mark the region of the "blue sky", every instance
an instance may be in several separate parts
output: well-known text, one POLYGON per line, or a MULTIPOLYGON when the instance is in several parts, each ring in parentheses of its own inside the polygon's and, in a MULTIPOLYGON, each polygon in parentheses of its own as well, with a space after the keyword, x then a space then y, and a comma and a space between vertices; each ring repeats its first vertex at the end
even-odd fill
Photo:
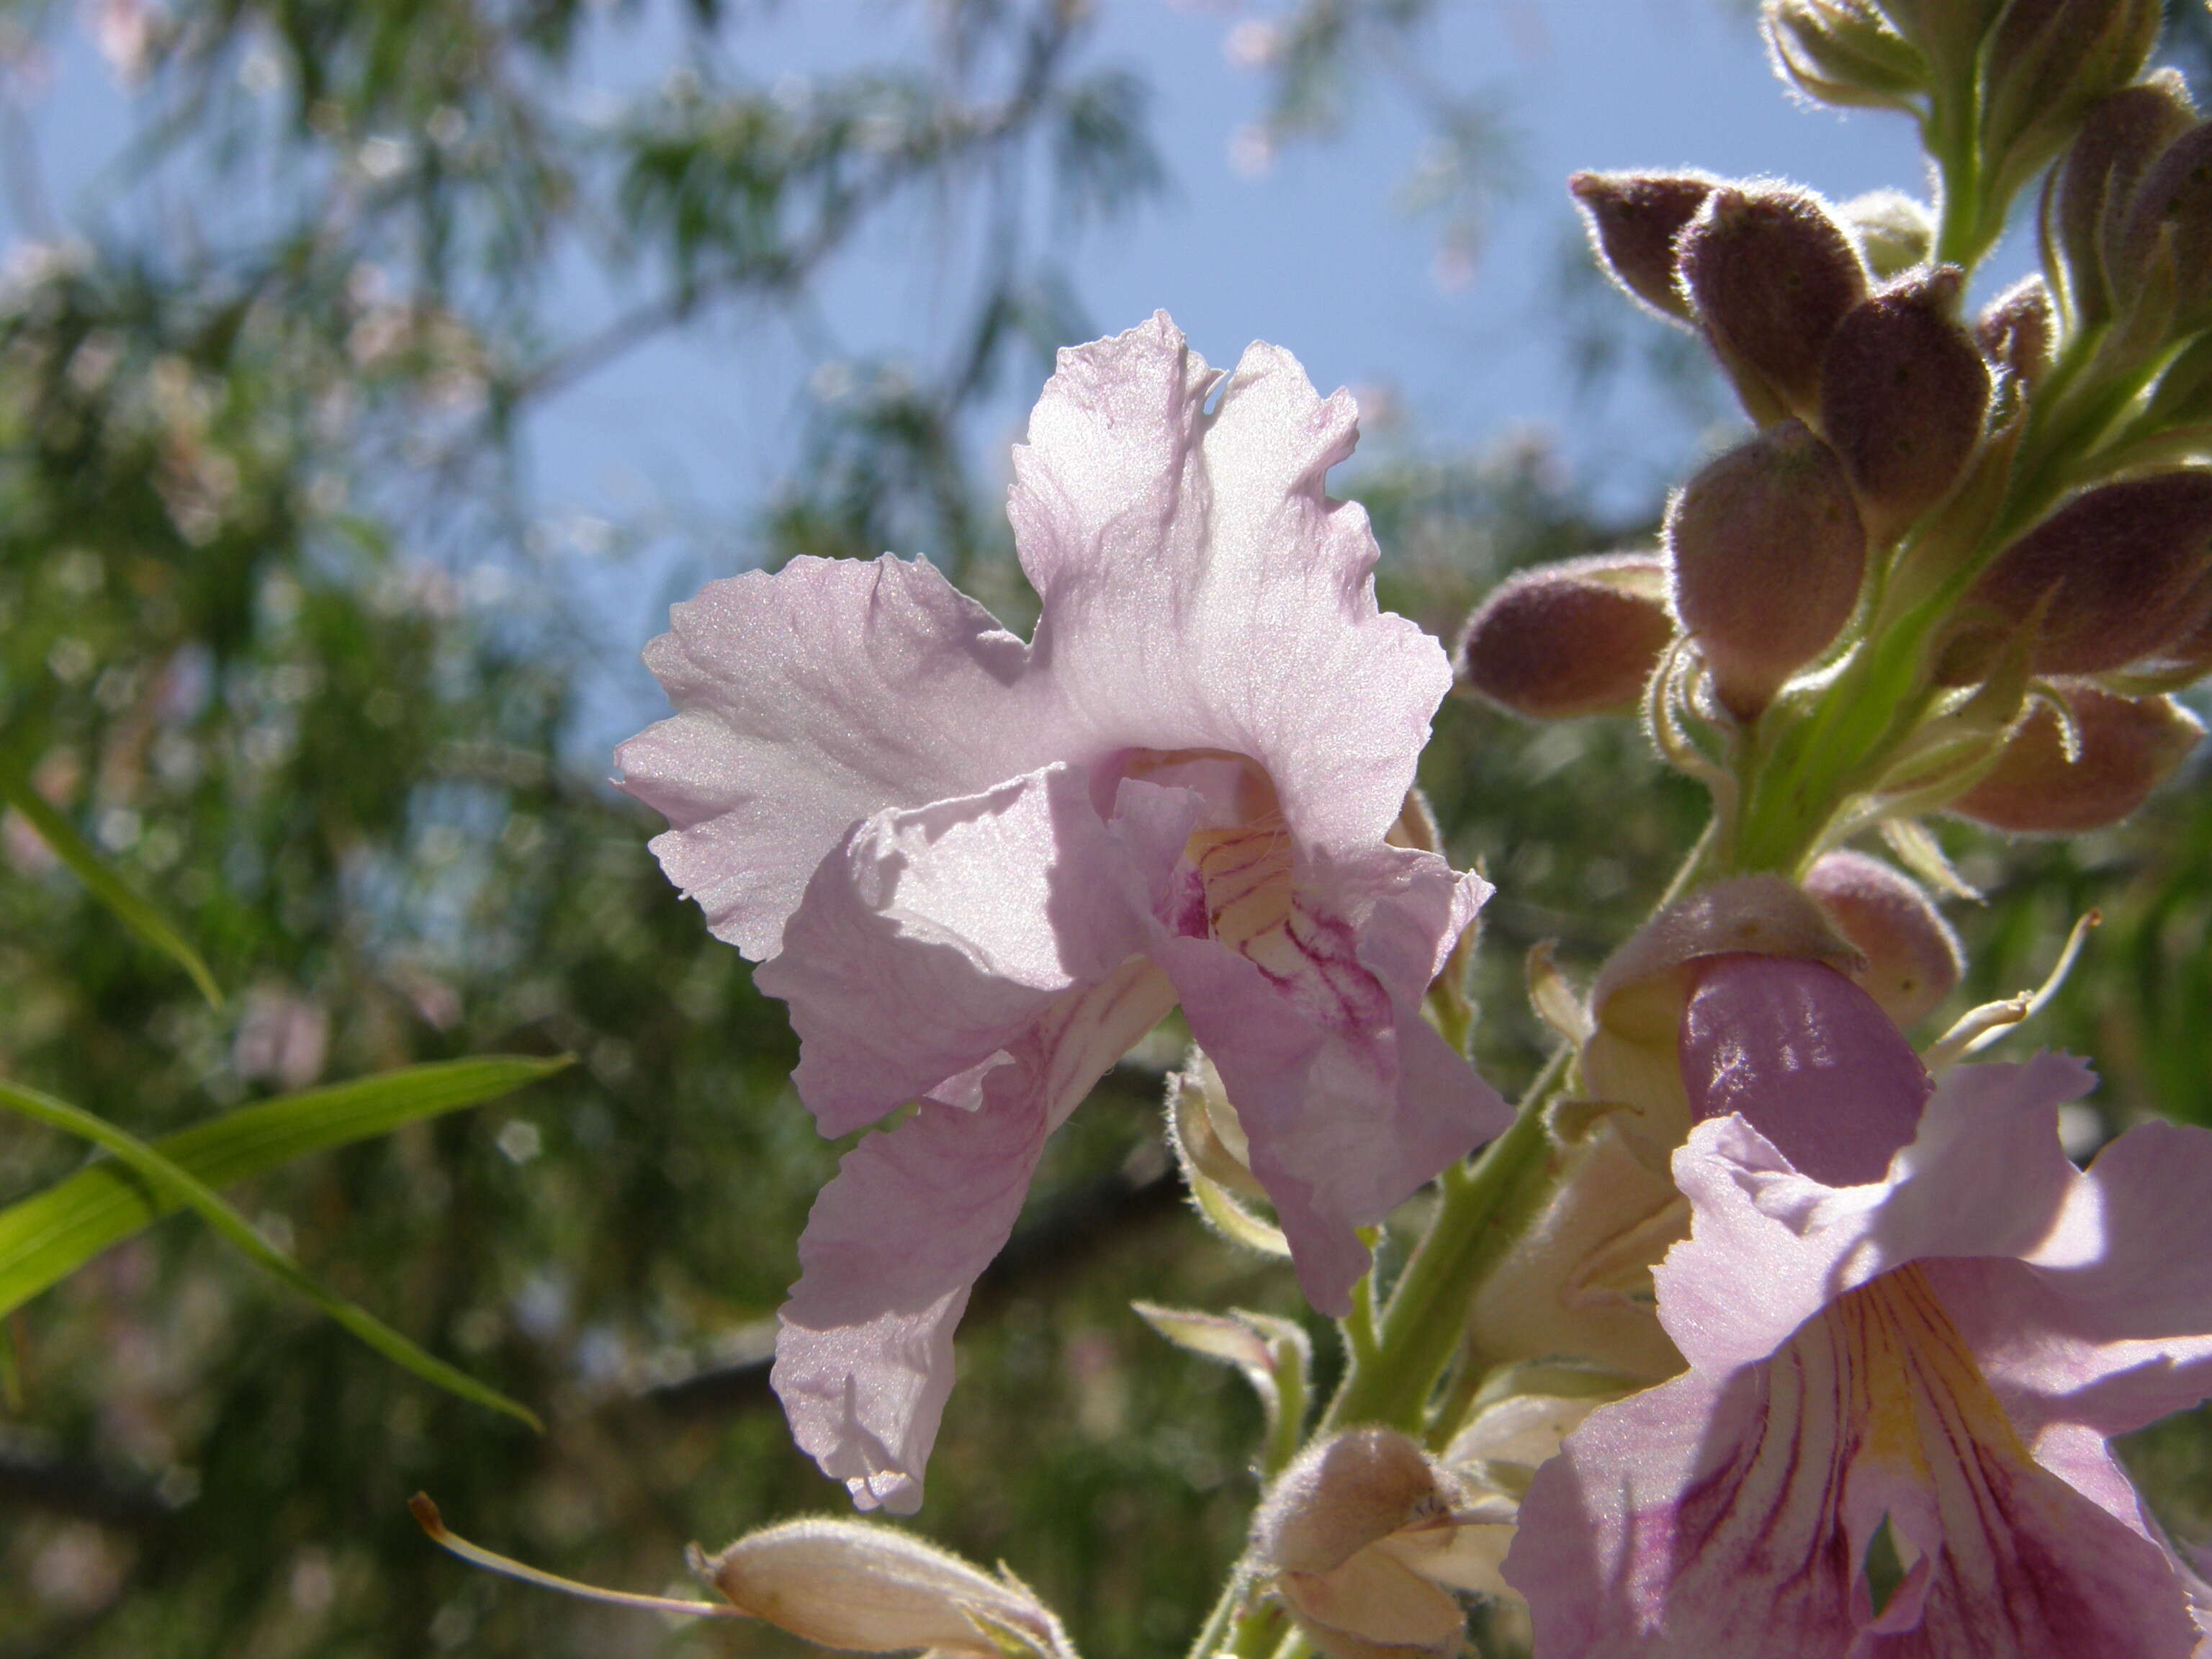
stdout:
MULTIPOLYGON (((1079 296, 1102 331, 1125 328, 1164 307, 1217 363, 1261 337, 1294 350, 1320 386, 1385 388, 1401 414, 1385 441, 1431 450, 1477 447, 1534 426, 1550 434, 1579 483, 1614 504, 1650 501, 1705 441, 1665 399, 1632 384, 1599 409, 1578 400, 1565 367, 1558 291, 1563 247, 1575 234, 1563 180, 1575 168, 1682 166, 1795 177, 1838 198, 1886 185, 1917 186, 1920 163, 1907 122, 1882 113, 1842 114, 1793 102, 1768 70, 1746 5, 1719 0, 1447 0, 1421 63, 1436 82, 1487 97, 1511 141, 1515 189, 1497 209, 1480 261, 1458 283, 1437 280, 1435 228, 1395 204, 1426 134, 1419 113, 1381 81, 1337 138, 1288 149, 1261 172, 1233 163, 1237 135, 1261 112, 1265 83, 1224 48, 1232 31, 1270 9, 1231 0, 1102 0, 1088 63, 1132 67, 1154 86, 1153 132, 1175 182, 1170 197, 1077 249, 1079 296)), ((932 359, 959 311, 959 242, 923 209, 885 222, 831 268, 807 339, 772 313, 738 309, 633 353, 544 404, 526 431, 532 494, 550 522, 573 526, 599 518, 659 528, 642 556, 611 568, 579 557, 570 567, 605 630, 611 678, 599 709, 612 727, 657 702, 632 653, 659 625, 671 581, 726 556, 727 527, 758 507, 793 461, 811 380, 824 352, 932 359)), ((81 33, 70 33, 27 111, 53 198, 64 222, 86 210, 88 184, 131 130, 133 112, 81 33)), ((787 3, 743 46, 742 62, 764 82, 921 49, 916 6, 870 0, 787 3)), ((574 99, 580 115, 665 72, 675 36, 664 24, 615 41, 588 60, 574 99)), ((581 276, 562 295, 560 320, 584 333, 616 297, 581 276)), ((981 440, 992 458, 1016 436, 1035 386, 1009 389, 981 440)))

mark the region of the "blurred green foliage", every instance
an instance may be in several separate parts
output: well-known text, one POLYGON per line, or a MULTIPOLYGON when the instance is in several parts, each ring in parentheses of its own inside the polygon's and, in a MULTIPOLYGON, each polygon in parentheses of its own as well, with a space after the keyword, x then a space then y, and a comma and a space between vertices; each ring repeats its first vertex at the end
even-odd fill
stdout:
MULTIPOLYGON (((790 1448, 757 1365, 809 1202, 834 1162, 788 1091, 789 1030, 652 864, 652 821, 567 744, 596 676, 586 605, 533 550, 514 438, 537 404, 625 351, 744 299, 798 306, 839 248, 922 191, 961 204, 978 254, 959 329, 922 370, 863 363, 816 412, 796 476, 744 540, 753 558, 927 549, 1012 623, 1028 613, 974 418, 997 389, 1039 379, 1052 347, 1096 332, 1071 297, 1078 232, 1144 207, 1164 183, 1139 81, 1094 58, 1074 0, 942 0, 927 11, 933 55, 780 89, 746 50, 759 4, 694 0, 669 12, 556 0, 187 0, 104 10, 147 123, 113 183, 115 212, 19 252, 0 299, 0 738, 46 798, 185 929, 232 995, 220 1011, 100 908, 15 818, 0 825, 0 1074, 82 1103, 149 1139, 315 1080, 489 1051, 579 1054, 581 1065, 508 1101, 284 1169, 229 1194, 328 1284, 549 1419, 543 1438, 428 1389, 269 1286, 188 1221, 167 1221, 28 1304, 4 1327, 15 1399, 0 1420, 0 1656, 787 1653, 795 1644, 745 1626, 679 1630, 472 1574, 424 1544, 404 1501, 427 1486, 459 1531, 567 1575, 648 1590, 680 1577, 680 1547, 842 1501, 790 1448), (674 55, 608 119, 580 121, 562 96, 585 51, 645 38, 674 55), (619 276, 627 308, 570 334, 553 296, 574 260, 619 276), (133 212, 156 165, 197 184, 187 236, 133 212)), ((1176 1650, 1196 1626, 1244 1527, 1259 1412, 1231 1374, 1176 1354, 1126 1310, 1130 1298, 1299 1311, 1288 1277, 1201 1234, 1167 1187, 1156 1127, 1170 1035, 1112 1074, 1054 1145, 1012 1257, 976 1298, 922 1528, 979 1559, 1005 1557, 1058 1608, 1093 1659, 1176 1650)), ((1500 883, 1477 964, 1481 1061, 1508 1088, 1541 1059, 1520 960, 1541 939, 1585 975, 1650 906, 1702 817, 1696 790, 1662 772, 1627 720, 1535 728, 1455 699, 1422 772, 1456 854, 1500 883)), ((2040 1035, 2098 1056, 2111 1122, 2151 1110, 2212 1121, 2212 804, 2197 774, 2130 828, 2055 849, 1959 833, 1953 852, 1993 901, 1963 915, 1984 994, 2035 981, 2081 908, 2108 921, 2040 1035)), ((1444 635, 1506 569, 1650 536, 1658 503, 1631 523, 1595 517, 1534 441, 1456 457, 1379 444, 1350 477, 1386 548, 1385 599, 1444 635)), ((1277 119, 1317 133, 1375 53, 1402 68, 1425 4, 1293 8, 1277 119)), ((1480 111, 1435 93, 1462 230, 1470 235, 1504 179, 1480 111)), ((0 1200, 37 1189, 76 1166, 76 1146, 0 1123, 0 1200)), ((58 46, 80 13, 60 1, 10 9, 8 51, 58 46)), ((1624 307, 1620 329, 1576 311, 1593 373, 1644 347, 1624 307)), ((2203 1443, 2164 1431, 2158 1456, 2191 1480, 2203 1443)))

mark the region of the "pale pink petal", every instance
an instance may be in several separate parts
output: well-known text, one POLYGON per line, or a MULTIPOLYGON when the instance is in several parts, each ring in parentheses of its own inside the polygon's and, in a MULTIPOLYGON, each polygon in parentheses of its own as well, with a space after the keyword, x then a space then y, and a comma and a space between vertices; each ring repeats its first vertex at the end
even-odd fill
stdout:
POLYGON ((1356 442, 1356 409, 1345 392, 1323 401, 1287 352, 1255 344, 1229 377, 1207 369, 1164 314, 1121 337, 1063 351, 1016 455, 1010 510, 1022 563, 1044 602, 1034 646, 1068 712, 1099 749, 1213 750, 1252 758, 1267 770, 1300 842, 1345 849, 1379 842, 1398 815, 1450 672, 1442 646, 1407 619, 1378 612, 1370 574, 1377 550, 1362 508, 1327 498, 1323 477, 1356 442))
POLYGON ((1771 1363, 1719 1378, 1697 1372, 1595 1413, 1535 1477, 1504 1574, 1530 1604, 1538 1653, 1592 1659, 2182 1659, 2194 1643, 2179 1577, 2164 1550, 2024 1456, 1978 1437, 1976 1424, 1933 1387, 1905 1409, 1921 1450, 1885 1457, 1881 1407, 1855 1398, 1854 1369, 1866 1365, 1844 1332, 1820 1319, 1771 1363), (1886 1515, 1908 1573, 1878 1617, 1860 1573, 1869 1543, 1886 1515))
POLYGON ((1171 939, 1153 950, 1170 974, 1194 1035, 1216 1065, 1250 1143, 1253 1169, 1274 1204, 1307 1298, 1321 1311, 1341 1315, 1369 1258, 1354 1230, 1377 1223, 1443 1168, 1504 1128, 1510 1109, 1428 1025, 1419 1010, 1428 984, 1488 890, 1476 877, 1458 875, 1432 854, 1380 848, 1366 857, 1318 867, 1301 887, 1285 928, 1246 952, 1208 939, 1171 939))
POLYGON ((646 659, 678 712, 617 749, 623 788, 665 815, 672 827, 652 843, 672 881, 702 905, 713 931, 757 960, 771 954, 813 871, 854 823, 880 810, 969 795, 1054 758, 1050 726, 1034 695, 1019 688, 1028 649, 927 563, 884 557, 871 562, 800 557, 774 574, 756 571, 713 583, 672 611, 672 629, 647 647, 646 659))
POLYGON ((772 1379, 799 1444, 850 1490, 859 1507, 911 1514, 921 1502, 923 1473, 953 1380, 952 1336, 975 1279, 1003 1245, 1018 1216, 1045 1137, 1108 1066, 1164 1015, 1172 999, 1158 970, 1140 961, 1060 1001, 983 1080, 981 1105, 969 1112, 926 1102, 909 1122, 862 1139, 817 1200, 799 1247, 802 1273, 782 1311, 772 1379))
MULTIPOLYGON (((759 988, 787 1002, 803 1048, 793 1083, 829 1135, 847 1133, 991 1060, 1073 988, 1103 978, 1147 944, 1181 840, 1169 833, 1124 838, 1098 817, 1083 772, 1057 764, 969 798, 877 814, 854 827, 817 871, 785 930, 783 951, 756 971, 759 988)), ((939 1100, 968 1100, 977 1080, 970 1075, 939 1100)), ((1186 836, 1192 803, 1181 800, 1186 836)))
POLYGON ((1761 1359, 1835 1296, 1906 1262, 1946 1257, 2021 1257, 2050 1236, 2076 1176, 2057 1141, 2056 1106, 2084 1094, 2094 1080, 2077 1060, 2045 1054, 2024 1065, 1962 1066, 1949 1073, 1926 1104, 1917 1139, 1896 1156, 1887 1182, 1835 1188, 1803 1174, 1739 1115, 1700 1124, 1674 1160, 1676 1181, 1696 1212, 1693 1234, 1655 1271, 1662 1322, 1693 1367, 1718 1371, 1761 1359))
POLYGON ((1702 959, 1692 967, 1693 989, 1680 1026, 1680 1061, 1693 1116, 1701 1120, 1739 1113, 1781 1151, 1796 1170, 1830 1186, 1880 1181, 1893 1155, 1913 1139, 1931 1084, 1914 1050, 1871 996, 1840 973, 1818 963, 1787 957, 1734 954, 1702 959))

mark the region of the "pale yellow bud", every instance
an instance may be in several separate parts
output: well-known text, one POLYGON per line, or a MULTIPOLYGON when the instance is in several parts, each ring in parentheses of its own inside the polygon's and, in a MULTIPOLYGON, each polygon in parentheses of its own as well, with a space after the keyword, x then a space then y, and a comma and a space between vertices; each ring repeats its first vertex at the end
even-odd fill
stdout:
POLYGON ((696 1560, 694 1568, 737 1609, 823 1647, 860 1652, 927 1651, 1000 1659, 1009 1644, 1047 1659, 1068 1659, 1072 1650, 1056 1619, 1010 1573, 994 1578, 949 1553, 894 1529, 845 1520, 816 1519, 783 1522, 743 1538, 716 1556, 696 1560))

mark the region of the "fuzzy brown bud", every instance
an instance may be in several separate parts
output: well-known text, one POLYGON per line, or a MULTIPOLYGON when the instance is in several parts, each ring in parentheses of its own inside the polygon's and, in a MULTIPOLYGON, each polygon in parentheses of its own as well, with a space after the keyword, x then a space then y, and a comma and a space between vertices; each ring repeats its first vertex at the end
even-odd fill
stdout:
POLYGON ((1985 85, 1982 121, 1983 149, 1993 187, 2002 194, 2020 187, 2075 134, 2084 112, 2093 103, 2133 81, 2144 66, 2161 25, 2161 0, 2011 0, 1996 23, 1984 51, 1985 85))
POLYGON ((1980 351, 1953 314, 1964 276, 1954 266, 1914 272, 1881 290, 1844 318, 1830 343, 1821 374, 1822 424, 1856 492, 1865 530, 1877 542, 1887 542, 1949 492, 1980 436, 1990 393, 1990 376, 1980 351))
POLYGON ((2212 324, 2212 121, 2183 132, 2149 167, 2136 192, 2117 259, 2124 268, 2115 281, 2149 281, 2154 263, 2168 265, 2174 289, 2170 332, 2179 337, 2212 324))
POLYGON ((2000 555, 1972 589, 1966 603, 1996 613, 2015 627, 2034 622, 2039 632, 2029 660, 2034 672, 2045 674, 2092 674, 2116 669, 2157 652, 2182 626, 2182 603, 2204 570, 2212 548, 2212 471, 2181 470, 2107 484, 2082 494, 2000 555))
POLYGON ((2069 683, 2063 686, 2078 730, 2078 753, 2069 759, 2063 729, 2054 710, 2039 703, 2009 738, 1993 769, 1950 805, 1948 811, 1996 829, 2021 834, 2059 835, 2079 833, 2120 822, 2133 813, 2155 786, 2178 768, 2203 737, 2203 728, 2195 717, 2169 697, 2124 698, 2086 684, 2069 683))
POLYGON ((1723 702, 1741 719, 1753 719, 1792 672, 1821 653, 1849 619, 1855 606, 1865 562, 1865 536, 1842 465, 1827 445, 1794 420, 1767 429, 1710 463, 1670 503, 1665 533, 1671 557, 1674 613, 1700 646, 1723 702))
POLYGON ((1922 888, 1885 862, 1845 849, 1824 854, 1805 876, 1804 887, 1845 939, 1866 956, 1866 967, 1851 976, 1900 1028, 1911 1028, 1934 1012, 1956 988, 1963 974, 1964 959, 1957 937, 1922 888))
POLYGON ((1838 214, 1856 234, 1866 265, 1877 280, 1888 281, 1930 259, 1936 227, 1926 206, 1899 190, 1878 190, 1842 203, 1838 214))
POLYGON ((2195 112, 2180 76, 2165 70, 2143 82, 2113 93, 2094 108, 2045 187, 2042 234, 2059 273, 2069 312, 2079 326, 2108 320, 2131 297, 2142 272, 2127 269, 2124 246, 2138 188, 2154 161, 2195 123, 2195 112))
POLYGON ((1305 1636, 1330 1659, 1405 1659, 1410 1651, 1446 1656, 1458 1650, 1465 1623, 1457 1602, 1438 1581, 1438 1567, 1447 1572, 1458 1486, 1423 1450, 1403 1435, 1382 1428, 1360 1428, 1340 1434, 1303 1454, 1280 1477, 1253 1521, 1253 1559, 1267 1571, 1305 1636))
POLYGON ((1677 282, 1674 241, 1720 181, 1703 173, 1583 173, 1571 176, 1568 186, 1584 220, 1599 263, 1625 291, 1664 317, 1688 321, 1691 313, 1677 282))
POLYGON ((1683 290, 1754 418, 1765 424, 1790 413, 1810 420, 1818 415, 1820 367, 1829 342, 1844 316, 1866 296, 1866 273, 1852 239, 1817 197, 1794 187, 1755 183, 1716 190, 1676 244, 1683 290))
POLYGON ((1535 719, 1557 719, 1633 708, 1674 629, 1665 606, 1665 565, 1657 555, 1638 553, 1597 556, 1543 565, 1510 575, 1479 606, 1466 626, 1457 659, 1461 683, 1516 713, 1535 719))
POLYGON ((1983 312, 1976 325, 1976 338, 1987 358, 2019 381, 2033 386, 2047 370, 2052 359, 2055 325, 2049 290, 2040 276, 2029 276, 1997 296, 1983 312))
POLYGON ((1929 82, 1929 67, 1921 52, 1896 32, 1871 0, 1765 0, 1760 21, 1777 72, 1804 95, 1831 104, 1910 109, 1929 82))

